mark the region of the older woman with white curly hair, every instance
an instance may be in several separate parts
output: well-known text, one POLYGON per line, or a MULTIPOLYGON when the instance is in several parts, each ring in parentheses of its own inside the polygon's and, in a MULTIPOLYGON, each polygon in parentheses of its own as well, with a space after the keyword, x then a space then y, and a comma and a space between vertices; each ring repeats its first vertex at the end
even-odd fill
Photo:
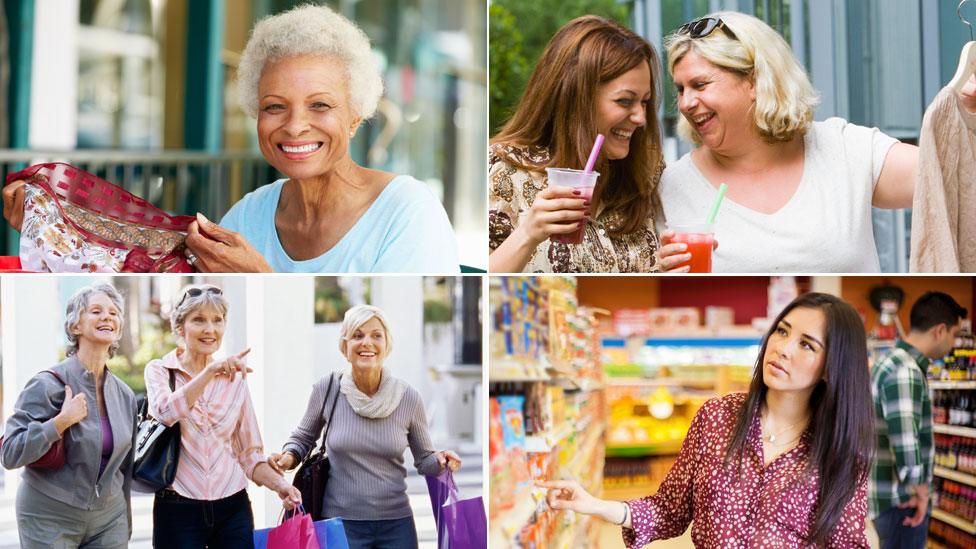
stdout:
POLYGON ((180 455, 173 484, 156 493, 153 510, 153 546, 158 547, 200 548, 215 547, 248 549, 253 547, 254 520, 246 489, 248 479, 275 492, 288 510, 301 502, 301 494, 267 463, 257 419, 245 379, 250 370, 243 360, 249 349, 220 360, 211 360, 220 347, 225 329, 228 304, 220 288, 212 285, 190 285, 184 289, 170 316, 171 327, 182 342, 178 348, 146 366, 145 375, 150 414, 165 425, 180 425, 180 455))
POLYGON ((406 471, 403 458, 405 448, 410 447, 416 470, 423 475, 438 475, 447 467, 457 471, 462 461, 453 451, 435 451, 428 432, 423 401, 418 391, 393 375, 384 365, 393 343, 388 321, 380 308, 360 304, 348 310, 342 323, 339 348, 352 368, 340 374, 334 372, 324 377, 314 385, 305 415, 279 454, 271 454, 268 462, 279 471, 292 469, 310 454, 325 429, 325 445, 331 466, 323 503, 324 514, 329 517, 342 517, 350 548, 417 548, 417 534, 406 489, 406 471))
MULTIPOLYGON (((721 244, 714 253, 715 271, 738 272, 877 272, 881 269, 872 230, 872 208, 911 208, 919 159, 917 146, 901 143, 873 128, 860 127, 837 117, 815 123, 812 116, 819 97, 786 41, 763 21, 737 12, 721 12, 687 23, 666 39, 667 63, 676 87, 680 134, 699 147, 666 168, 661 183, 661 198, 668 223, 705 221, 712 196, 723 182, 729 186, 714 236, 721 244)), ((976 79, 971 80, 959 100, 970 111, 976 111, 976 79)), ((667 242, 674 234, 668 231, 660 235, 667 242)))
POLYGON ((199 214, 186 239, 191 262, 202 271, 251 272, 458 272, 456 241, 444 207, 425 184, 407 175, 399 175, 358 166, 349 155, 349 143, 362 123, 374 114, 383 91, 380 70, 365 33, 348 20, 325 6, 304 5, 258 22, 246 46, 239 67, 239 84, 242 106, 249 115, 256 118, 260 150, 268 162, 287 177, 248 194, 227 213, 218 226, 199 214))

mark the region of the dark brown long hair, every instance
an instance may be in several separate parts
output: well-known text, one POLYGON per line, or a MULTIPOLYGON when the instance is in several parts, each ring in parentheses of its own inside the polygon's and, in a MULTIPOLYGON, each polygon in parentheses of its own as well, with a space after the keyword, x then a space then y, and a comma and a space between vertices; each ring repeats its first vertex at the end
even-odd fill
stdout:
POLYGON ((796 298, 778 315, 763 340, 747 398, 737 420, 725 457, 726 466, 732 463, 741 470, 747 446, 746 438, 753 421, 765 400, 767 389, 763 379, 763 360, 770 336, 789 312, 797 308, 819 309, 826 319, 824 379, 817 384, 810 398, 811 420, 810 458, 805 469, 807 474, 817 471, 819 475, 818 502, 808 542, 823 546, 836 527, 846 506, 854 496, 858 485, 866 480, 874 453, 874 419, 864 326, 859 316, 852 306, 834 296, 820 293, 806 293, 796 298))
MULTIPOLYGON (((646 108, 646 125, 632 133, 628 157, 619 160, 602 161, 597 170, 602 173, 594 193, 607 209, 621 213, 622 225, 617 231, 622 234, 634 233, 642 228, 651 214, 660 210, 657 182, 663 163, 657 111, 660 100, 659 59, 653 47, 633 31, 602 17, 588 15, 571 20, 555 34, 546 47, 512 116, 490 142, 509 145, 544 147, 550 155, 550 166, 583 169, 596 136, 595 107, 597 87, 622 75, 643 63, 647 65, 651 78, 652 97, 646 108)), ((522 165, 524 169, 538 170, 540 166, 522 165)))

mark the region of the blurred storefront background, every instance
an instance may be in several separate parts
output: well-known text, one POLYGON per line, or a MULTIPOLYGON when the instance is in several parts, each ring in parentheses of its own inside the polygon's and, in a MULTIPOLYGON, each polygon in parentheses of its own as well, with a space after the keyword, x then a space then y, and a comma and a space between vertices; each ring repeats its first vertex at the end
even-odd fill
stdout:
MULTIPOLYGON (((64 160, 93 172, 144 197, 167 210, 179 213, 201 211, 216 220, 245 193, 278 177, 257 151, 255 124, 237 105, 236 66, 254 22, 303 2, 293 0, 0 0, 0 171, 5 174, 40 160, 64 160)), ((370 38, 384 73, 386 91, 377 115, 361 128, 351 146, 353 159, 368 167, 410 174, 427 183, 442 200, 457 234, 462 264, 484 268, 486 209, 484 186, 486 75, 486 20, 484 3, 477 0, 341 0, 324 2, 358 24, 370 38)), ((4 254, 16 253, 17 233, 5 227, 4 254)))

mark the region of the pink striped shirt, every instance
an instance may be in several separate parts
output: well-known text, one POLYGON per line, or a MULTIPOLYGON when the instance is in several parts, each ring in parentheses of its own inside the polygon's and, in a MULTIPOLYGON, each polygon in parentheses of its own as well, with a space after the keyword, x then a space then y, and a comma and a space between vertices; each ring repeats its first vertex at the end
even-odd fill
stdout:
POLYGON ((184 386, 193 378, 183 367, 179 359, 183 349, 177 349, 148 364, 145 373, 150 413, 166 425, 171 425, 178 421, 181 429, 181 451, 175 480, 170 488, 186 498, 212 501, 232 495, 245 488, 256 466, 266 460, 258 424, 247 385, 239 376, 232 381, 224 377, 215 377, 206 387, 196 402, 187 402, 184 386), (175 391, 171 391, 169 385, 169 370, 176 370, 175 391))

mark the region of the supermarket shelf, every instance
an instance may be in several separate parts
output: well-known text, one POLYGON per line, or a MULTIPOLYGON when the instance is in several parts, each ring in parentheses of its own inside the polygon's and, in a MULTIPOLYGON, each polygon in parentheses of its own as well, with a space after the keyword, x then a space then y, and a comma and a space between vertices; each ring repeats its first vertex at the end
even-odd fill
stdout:
POLYGON ((976 524, 938 508, 933 508, 931 512, 932 517, 962 530, 970 534, 976 535, 976 524))
POLYGON ((934 475, 942 478, 951 480, 976 487, 976 476, 940 466, 935 466, 933 471, 934 475))
MULTIPOLYGON (((644 346, 672 346, 695 347, 745 347, 761 345, 761 336, 713 336, 703 335, 697 336, 651 337, 644 340, 644 346)), ((604 347, 626 347, 627 339, 617 338, 605 338, 601 341, 604 347)))
POLYGON ((543 371, 541 371, 537 368, 534 369, 501 367, 500 368, 492 367, 489 370, 489 382, 519 382, 550 381, 551 377, 543 371))
POLYGON ((928 382, 929 388, 933 390, 959 390, 976 389, 976 381, 935 381, 933 380, 928 382))
POLYGON ((607 445, 605 454, 609 457, 638 457, 654 455, 670 455, 679 454, 683 440, 683 439, 670 440, 657 443, 645 444, 615 445, 607 445))
POLYGON ((564 427, 551 433, 545 433, 538 435, 525 436, 525 451, 532 453, 545 453, 549 452, 571 433, 570 429, 564 427))
POLYGON ((536 512, 538 503, 531 497, 517 499, 515 506, 492 520, 489 534, 490 546, 495 547, 509 547, 517 534, 536 512))
POLYGON ((953 435, 961 436, 971 438, 976 438, 976 428, 963 427, 959 426, 942 424, 933 424, 933 432, 935 433, 953 435))

